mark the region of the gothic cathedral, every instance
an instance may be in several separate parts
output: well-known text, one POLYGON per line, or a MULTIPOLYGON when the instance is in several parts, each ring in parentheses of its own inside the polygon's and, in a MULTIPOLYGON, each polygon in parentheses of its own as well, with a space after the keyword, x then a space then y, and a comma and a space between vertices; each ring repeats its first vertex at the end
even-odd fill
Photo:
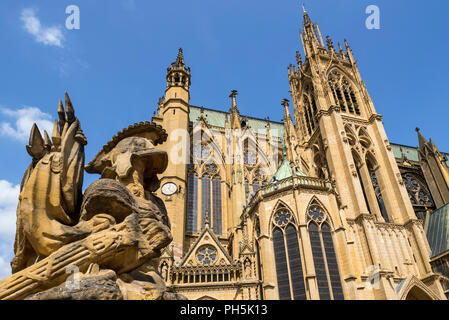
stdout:
POLYGON ((297 51, 297 65, 288 67, 292 110, 287 99, 283 99, 284 121, 280 122, 240 115, 237 105, 237 91, 231 91, 231 106, 228 112, 193 106, 190 102, 191 69, 186 66, 181 48, 176 61, 167 69, 167 90, 159 102, 152 121, 166 128, 169 138, 162 148, 169 153, 170 164, 161 179, 161 187, 158 194, 166 204, 174 241, 162 254, 159 263, 160 272, 170 288, 190 299, 274 299, 333 300, 388 299, 446 299, 449 249, 447 237, 449 190, 449 175, 446 154, 442 153, 418 131, 419 149, 390 143, 383 127, 381 115, 377 113, 359 72, 352 51, 345 39, 346 53, 339 43, 337 49, 328 36, 325 45, 319 28, 304 10, 303 28, 300 32, 305 58, 297 51))

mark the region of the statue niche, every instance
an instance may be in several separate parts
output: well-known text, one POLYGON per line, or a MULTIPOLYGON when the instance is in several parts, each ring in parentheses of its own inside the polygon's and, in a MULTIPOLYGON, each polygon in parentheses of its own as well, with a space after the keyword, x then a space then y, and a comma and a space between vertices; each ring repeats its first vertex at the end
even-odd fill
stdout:
POLYGON ((183 297, 167 290, 164 281, 157 271, 157 259, 162 251, 172 240, 169 222, 164 202, 153 194, 161 185, 157 176, 164 172, 168 164, 168 154, 155 147, 167 140, 167 134, 161 126, 148 122, 137 123, 122 130, 109 141, 84 169, 84 147, 87 143, 67 92, 65 98, 65 109, 60 100, 58 108, 59 120, 55 121, 51 139, 44 130, 44 138, 35 124, 31 131, 29 144, 26 148, 32 159, 23 177, 17 212, 17 227, 14 248, 15 256, 11 263, 13 274, 0 282, 0 300, 21 299, 183 299, 183 297), (101 178, 90 185, 82 195, 83 169, 90 173, 100 174, 101 178), (70 279, 72 270, 76 273, 75 282, 70 279))

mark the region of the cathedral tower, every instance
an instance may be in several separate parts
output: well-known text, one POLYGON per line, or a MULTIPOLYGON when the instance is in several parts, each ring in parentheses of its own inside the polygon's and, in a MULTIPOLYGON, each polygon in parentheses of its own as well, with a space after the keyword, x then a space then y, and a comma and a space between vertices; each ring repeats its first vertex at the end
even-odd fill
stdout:
MULTIPOLYGON (((288 72, 294 108, 295 127, 298 138, 301 161, 309 164, 308 175, 331 181, 340 197, 340 213, 346 233, 348 247, 339 249, 353 256, 354 265, 346 264, 342 273, 348 272, 351 268, 360 282, 370 266, 374 266, 382 272, 391 272, 399 275, 413 269, 413 274, 420 278, 428 276, 432 273, 429 262, 429 249, 422 226, 415 214, 382 123, 382 116, 377 113, 359 72, 351 49, 345 39, 346 53, 339 43, 337 49, 328 35, 325 46, 318 24, 312 22, 305 9, 303 15, 304 20, 303 29, 300 34, 305 56, 305 62, 297 51, 297 66, 290 65, 288 72), (358 237, 363 237, 367 251, 357 253, 354 243, 358 237), (401 257, 398 252, 403 245, 410 247, 409 258, 401 257), (397 226, 404 229, 400 235, 394 235, 390 229, 397 226), (385 254, 390 250, 391 257, 385 254)), ((388 289, 386 278, 381 278, 381 290, 374 291, 375 298, 389 298, 394 295, 388 289)))
POLYGON ((185 227, 186 219, 184 214, 186 189, 186 166, 190 160, 189 112, 191 75, 190 68, 185 65, 182 48, 180 48, 176 59, 167 70, 167 74, 166 78, 167 84, 165 96, 160 99, 158 105, 158 113, 153 117, 153 121, 162 125, 169 132, 168 143, 163 147, 168 148, 169 162, 167 169, 161 181, 161 197, 165 201, 171 225, 173 237, 173 253, 176 258, 181 258, 183 251, 183 241, 185 234, 185 227))

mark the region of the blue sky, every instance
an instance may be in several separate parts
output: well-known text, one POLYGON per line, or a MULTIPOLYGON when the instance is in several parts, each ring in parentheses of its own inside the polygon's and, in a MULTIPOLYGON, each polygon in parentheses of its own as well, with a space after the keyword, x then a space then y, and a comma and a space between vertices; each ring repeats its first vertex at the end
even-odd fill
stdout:
MULTIPOLYGON (((25 150, 28 131, 34 121, 44 128, 57 117, 57 103, 68 90, 89 143, 86 148, 86 161, 91 160, 98 150, 118 131, 132 123, 151 119, 157 100, 164 93, 166 69, 176 57, 178 48, 183 47, 185 60, 192 70, 191 104, 224 110, 230 107, 229 93, 233 89, 239 90, 238 105, 241 113, 280 121, 283 115, 280 99, 288 97, 287 65, 295 62, 295 51, 300 48, 299 29, 302 19, 300 4, 294 0, 274 1, 262 0, 229 1, 181 0, 159 1, 135 0, 57 0, 23 1, 5 0, 0 2, 0 41, 3 45, 0 51, 0 146, 4 153, 0 160, 0 188, 5 191, 0 195, 0 278, 11 255, 11 240, 14 232, 16 196, 23 173, 30 160, 25 150), (80 8, 81 24, 79 31, 65 29, 66 7, 73 4, 80 8)), ((323 36, 330 35, 335 43, 348 39, 367 87, 378 113, 383 115, 387 134, 391 142, 409 145, 417 145, 415 127, 419 126, 426 137, 431 137, 442 151, 449 152, 449 143, 443 130, 447 127, 449 93, 447 76, 449 72, 447 32, 449 28, 449 2, 433 0, 425 2, 398 0, 307 0, 305 5, 312 19, 318 22, 323 36), (372 4, 380 6, 381 30, 367 30, 365 8, 372 4)), ((95 177, 87 177, 86 183, 92 182, 95 177)))

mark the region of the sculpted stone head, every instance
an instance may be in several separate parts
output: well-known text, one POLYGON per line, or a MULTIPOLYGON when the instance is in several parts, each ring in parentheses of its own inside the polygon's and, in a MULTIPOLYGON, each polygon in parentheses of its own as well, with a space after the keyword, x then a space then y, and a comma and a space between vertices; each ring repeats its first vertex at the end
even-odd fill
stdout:
POLYGON ((166 152, 158 149, 154 146, 159 142, 159 136, 155 134, 158 128, 153 124, 142 123, 130 127, 122 131, 109 142, 89 164, 85 170, 90 173, 99 173, 104 178, 114 179, 122 183, 137 197, 145 197, 145 191, 155 192, 159 187, 159 181, 156 175, 161 173, 166 169, 168 162, 168 157, 166 152))

